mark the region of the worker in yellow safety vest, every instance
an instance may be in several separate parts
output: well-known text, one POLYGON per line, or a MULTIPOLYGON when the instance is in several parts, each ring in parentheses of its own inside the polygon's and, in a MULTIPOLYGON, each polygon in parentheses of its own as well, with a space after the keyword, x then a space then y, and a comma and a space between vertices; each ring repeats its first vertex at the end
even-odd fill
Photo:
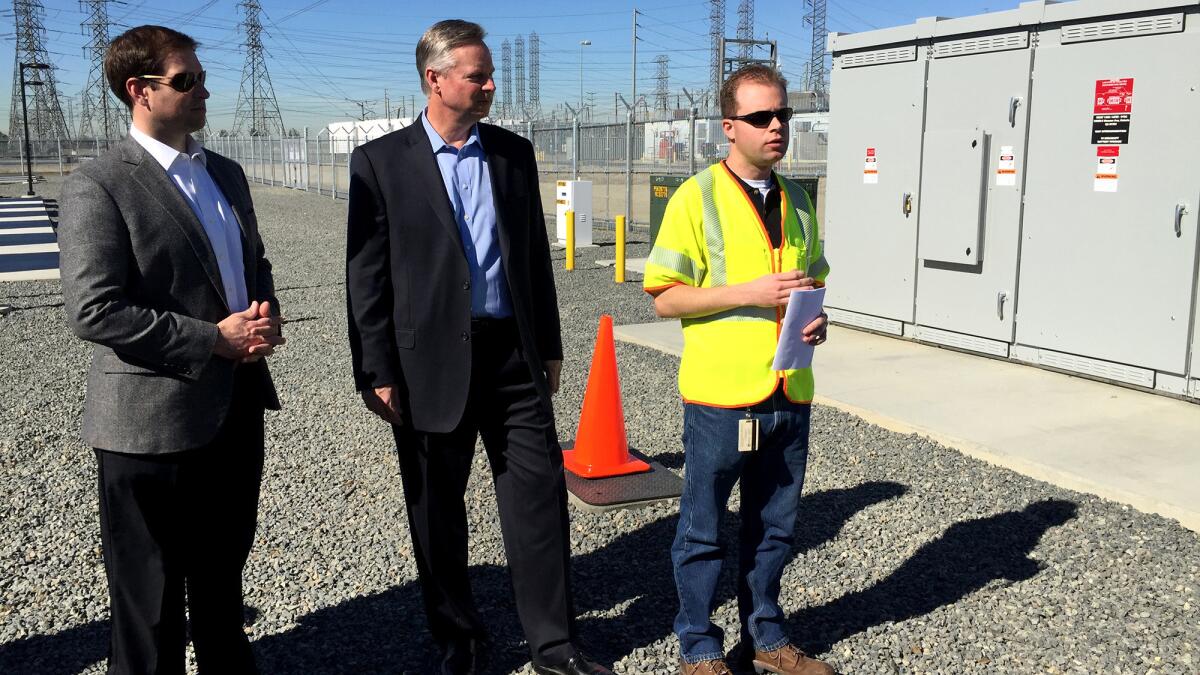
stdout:
MULTIPOLYGON (((680 607, 674 626, 680 642, 682 675, 718 675, 729 673, 721 629, 710 620, 725 548, 718 533, 734 483, 741 483, 741 517, 737 600, 742 631, 737 665, 785 675, 832 675, 834 669, 794 647, 784 629, 784 616, 778 601, 782 572, 791 555, 798 504, 806 467, 813 382, 811 368, 776 371, 772 366, 792 291, 823 286, 829 267, 822 254, 814 208, 804 189, 771 171, 787 151, 792 109, 787 107, 785 78, 771 67, 750 64, 733 74, 720 89, 722 125, 730 147, 729 157, 686 180, 671 199, 645 269, 644 284, 660 316, 681 318, 685 342, 678 380, 684 404, 685 485, 672 557, 680 607)), ((802 342, 816 346, 826 341, 827 319, 823 312, 802 329, 802 342)))

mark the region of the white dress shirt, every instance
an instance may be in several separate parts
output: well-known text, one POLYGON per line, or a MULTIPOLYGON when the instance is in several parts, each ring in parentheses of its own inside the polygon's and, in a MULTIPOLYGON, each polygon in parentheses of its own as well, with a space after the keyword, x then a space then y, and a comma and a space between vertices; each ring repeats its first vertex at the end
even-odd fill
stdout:
POLYGON ((193 139, 187 136, 187 152, 183 153, 153 138, 131 125, 130 136, 144 148, 162 166, 198 217, 208 238, 217 261, 229 309, 233 312, 243 311, 250 306, 245 281, 241 230, 228 202, 207 171, 205 150, 193 139))

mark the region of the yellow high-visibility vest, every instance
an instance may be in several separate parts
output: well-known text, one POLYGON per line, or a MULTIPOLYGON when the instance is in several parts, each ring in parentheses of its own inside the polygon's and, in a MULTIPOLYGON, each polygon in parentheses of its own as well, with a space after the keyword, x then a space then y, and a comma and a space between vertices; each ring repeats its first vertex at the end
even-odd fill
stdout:
MULTIPOLYGON (((774 249, 758 211, 723 161, 697 174, 680 186, 669 202, 645 269, 643 288, 652 294, 678 284, 708 288, 745 283, 771 273, 804 270, 822 285, 830 269, 822 254, 815 212, 806 192, 790 180, 774 175, 781 188, 782 245, 774 249)), ((811 402, 814 391, 812 369, 776 371, 772 367, 784 313, 783 308, 739 307, 707 315, 681 318, 685 344, 679 374, 680 393, 686 402, 722 407, 744 407, 767 399, 782 382, 787 398, 794 402, 811 402)))

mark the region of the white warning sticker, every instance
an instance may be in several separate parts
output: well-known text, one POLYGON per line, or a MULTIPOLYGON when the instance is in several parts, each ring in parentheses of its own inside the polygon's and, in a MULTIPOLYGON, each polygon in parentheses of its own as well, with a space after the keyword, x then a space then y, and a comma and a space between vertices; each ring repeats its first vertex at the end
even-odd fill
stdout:
POLYGON ((876 153, 876 149, 872 147, 866 149, 866 154, 863 173, 863 184, 878 184, 878 165, 876 153))
POLYGON ((997 162, 996 181, 996 186, 1016 186, 1016 167, 1015 156, 1013 146, 1001 146, 997 162))
POLYGON ((1094 192, 1118 192, 1118 161, 1120 150, 1120 145, 1102 145, 1097 147, 1097 167, 1094 179, 1094 192))

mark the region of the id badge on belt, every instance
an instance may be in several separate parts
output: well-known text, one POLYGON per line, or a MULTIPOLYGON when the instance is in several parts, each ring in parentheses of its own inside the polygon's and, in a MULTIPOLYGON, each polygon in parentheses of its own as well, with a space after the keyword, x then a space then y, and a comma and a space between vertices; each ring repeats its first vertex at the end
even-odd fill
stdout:
POLYGON ((738 451, 743 453, 748 452, 753 452, 758 449, 759 433, 759 419, 748 416, 738 421, 738 451))

